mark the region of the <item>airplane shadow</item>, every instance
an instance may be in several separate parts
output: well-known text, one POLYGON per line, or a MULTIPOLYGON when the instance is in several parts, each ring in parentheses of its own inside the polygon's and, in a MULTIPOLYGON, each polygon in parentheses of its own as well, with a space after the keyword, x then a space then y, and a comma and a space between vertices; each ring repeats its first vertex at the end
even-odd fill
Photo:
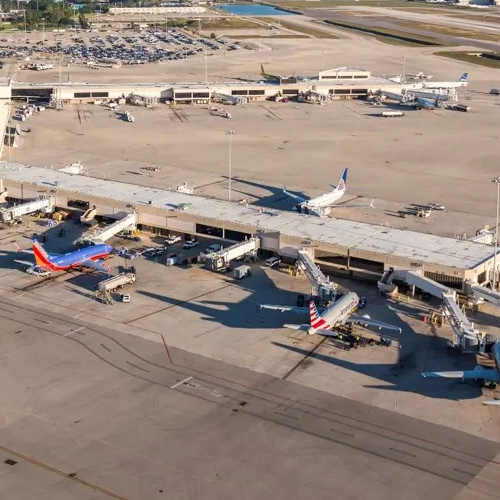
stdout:
MULTIPOLYGON (((239 302, 213 300, 209 298, 190 301, 186 301, 149 291, 140 289, 135 292, 147 297, 191 311, 200 316, 202 320, 221 324, 226 327, 237 329, 268 328, 281 328, 285 321, 281 313, 267 314, 271 311, 260 310, 259 303, 276 303, 280 304, 295 303, 297 292, 288 291, 276 288, 275 284, 259 266, 252 266, 252 276, 247 277, 240 281, 234 281, 229 278, 222 282, 241 291, 244 296, 239 302)), ((269 273, 279 272, 274 270, 269 273)), ((210 293, 205 296, 209 297, 210 293)))
MULTIPOLYGON (((252 205, 260 207, 271 208, 291 211, 293 206, 297 204, 295 200, 283 193, 283 187, 276 187, 249 180, 246 180, 235 176, 232 180, 232 191, 240 193, 241 195, 255 199, 252 203, 252 205), (262 189, 271 194, 266 195, 262 195, 262 189), (247 186, 250 190, 245 190, 241 185, 247 186), (255 191, 252 190, 253 187, 255 191)), ((306 198, 302 193, 290 191, 293 194, 306 198)), ((222 176, 224 179, 228 180, 228 176, 222 176)))
MULTIPOLYGON (((447 380, 433 379, 424 379, 421 375, 416 356, 409 352, 405 354, 400 354, 398 363, 394 364, 366 363, 358 363, 345 359, 316 352, 308 357, 320 361, 379 380, 383 383, 361 386, 370 389, 417 393, 432 398, 454 400, 475 399, 481 397, 482 389, 469 384, 447 380)), ((271 342, 276 346, 305 356, 309 353, 309 349, 304 349, 294 345, 290 345, 279 342, 271 342)), ((465 364, 464 355, 460 354, 460 364, 465 364)))

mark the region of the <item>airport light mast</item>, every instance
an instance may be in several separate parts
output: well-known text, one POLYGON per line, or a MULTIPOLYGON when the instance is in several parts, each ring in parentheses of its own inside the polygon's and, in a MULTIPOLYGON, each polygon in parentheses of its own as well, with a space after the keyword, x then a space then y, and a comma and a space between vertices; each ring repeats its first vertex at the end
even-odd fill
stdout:
POLYGON ((225 133, 229 138, 229 173, 228 182, 229 180, 228 187, 228 201, 231 201, 231 190, 232 168, 232 136, 236 134, 236 133, 233 129, 226 131, 225 133))
POLYGON ((497 194, 496 215, 495 238, 494 245, 493 278, 493 284, 492 289, 496 292, 497 282, 497 269, 496 264, 498 241, 498 231, 499 219, 500 197, 500 176, 499 176, 492 179, 492 182, 496 183, 497 187, 497 194))

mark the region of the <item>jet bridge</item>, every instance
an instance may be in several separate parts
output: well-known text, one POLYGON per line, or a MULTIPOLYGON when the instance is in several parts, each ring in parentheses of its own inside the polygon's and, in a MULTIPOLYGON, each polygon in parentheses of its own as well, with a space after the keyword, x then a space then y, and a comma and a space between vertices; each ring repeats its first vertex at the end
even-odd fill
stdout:
POLYGON ((393 282, 393 280, 397 279, 404 282, 413 287, 416 287, 433 296, 441 299, 444 293, 450 292, 449 288, 434 281, 424 276, 420 270, 397 269, 391 268, 385 272, 378 284, 379 290, 390 293, 394 292, 397 287, 393 282))
POLYGON ((465 290, 468 296, 478 299, 482 299, 496 306, 500 306, 500 293, 489 288, 481 286, 475 283, 469 281, 465 283, 465 290))
POLYGON ((205 260, 205 267, 212 270, 217 271, 228 268, 230 261, 249 253, 255 253, 260 247, 260 237, 255 236, 226 248, 224 248, 217 252, 206 255, 205 260))
POLYGON ((46 213, 50 213, 54 210, 55 204, 55 198, 52 196, 41 198, 8 208, 4 208, 0 209, 0 220, 5 223, 10 223, 24 215, 39 211, 43 211, 46 213))
POLYGON ((328 302, 334 301, 336 293, 336 286, 328 280, 310 256, 306 249, 302 249, 297 252, 299 258, 297 264, 299 269, 303 270, 314 288, 314 294, 318 296, 321 301, 328 302))
POLYGON ((120 232, 126 230, 134 229, 137 225, 138 221, 138 216, 136 212, 128 214, 123 218, 103 228, 99 229, 90 235, 85 236, 80 240, 83 242, 88 242, 92 243, 97 244, 103 243, 111 238, 120 232))
POLYGON ((468 351, 477 346, 480 339, 481 335, 474 327, 458 304, 456 292, 424 276, 421 270, 397 269, 391 268, 385 272, 378 284, 379 290, 390 293, 392 293, 397 290, 397 286, 392 281, 398 279, 412 286, 420 289, 443 301, 442 307, 443 315, 448 321, 454 332, 452 343, 453 346, 459 348, 463 351, 468 351))

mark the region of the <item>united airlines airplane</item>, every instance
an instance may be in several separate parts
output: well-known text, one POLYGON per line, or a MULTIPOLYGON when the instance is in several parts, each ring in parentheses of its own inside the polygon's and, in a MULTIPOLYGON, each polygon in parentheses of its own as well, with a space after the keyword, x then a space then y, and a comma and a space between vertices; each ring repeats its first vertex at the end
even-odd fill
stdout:
POLYGON ((288 311, 298 313, 302 313, 309 312, 310 321, 309 324, 284 324, 285 328, 304 331, 311 335, 316 334, 333 337, 339 336, 332 328, 345 324, 361 324, 375 327, 380 329, 384 328, 401 332, 401 328, 385 323, 380 322, 370 319, 368 315, 360 316, 353 315, 360 301, 359 297, 355 292, 350 292, 338 300, 320 314, 314 302, 310 300, 309 308, 302 307, 261 304, 260 309, 266 309, 277 310, 283 312, 288 311))
MULTIPOLYGON (((293 209, 302 213, 313 214, 322 216, 328 214, 330 209, 336 201, 337 201, 346 193, 347 176, 348 170, 346 167, 343 172, 338 184, 335 186, 332 185, 332 191, 311 199, 304 198, 298 195, 292 193, 283 188, 283 193, 299 202, 293 209)), ((369 206, 373 208, 373 201, 368 205, 344 205, 345 208, 350 208, 362 206, 369 206)))

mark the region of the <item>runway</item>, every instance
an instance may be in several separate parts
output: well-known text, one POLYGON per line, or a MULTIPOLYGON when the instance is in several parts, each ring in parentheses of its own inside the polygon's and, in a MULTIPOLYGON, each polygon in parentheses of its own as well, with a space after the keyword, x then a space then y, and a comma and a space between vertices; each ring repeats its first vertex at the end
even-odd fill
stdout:
MULTIPOLYGON (((314 479, 315 498, 331 498, 327 493, 332 487, 339 491, 377 492, 370 498, 380 498, 412 479, 412 487, 402 492, 400 498, 411 499, 438 493, 440 499, 452 498, 484 468, 500 450, 499 444, 461 432, 407 417, 239 368, 169 347, 161 341, 152 342, 92 325, 81 320, 22 306, 2 297, 0 301, 0 316, 3 325, 0 342, 3 360, 0 372, 5 382, 0 391, 3 411, 9 413, 26 387, 23 380, 37 393, 37 404, 28 411, 25 404, 15 408, 17 416, 12 423, 6 418, 0 429, 0 451, 3 457, 7 448, 34 462, 45 464, 44 475, 59 471, 70 481, 69 473, 79 468, 78 479, 105 490, 98 498, 113 495, 125 498, 141 498, 133 479, 152 474, 152 465, 145 462, 142 470, 127 471, 128 455, 140 454, 152 460, 160 475, 171 466, 186 473, 200 475, 214 493, 203 498, 234 498, 240 483, 251 483, 252 471, 259 469, 263 483, 285 474, 290 482, 283 491, 283 498, 300 498, 302 482, 314 479), (106 411, 119 412, 99 423, 101 428, 88 422, 82 434, 78 425, 71 425, 69 437, 55 444, 51 432, 44 434, 39 414, 65 429, 76 416, 71 413, 82 407, 82 393, 91 406, 116 386, 121 389, 117 404, 107 396, 106 411), (200 470, 206 468, 204 454, 209 453, 214 467, 226 467, 229 455, 237 462, 242 449, 248 455, 236 481, 231 475, 213 485, 200 470), (107 466, 105 475, 99 474, 105 455, 92 452, 98 444, 117 447, 126 466, 107 466), (127 418, 140 422, 142 438, 126 444, 136 426, 122 426, 124 407, 127 418), (150 399, 153 395, 176 409, 156 413, 157 405, 150 399), (12 375, 12 362, 22 373, 31 375, 16 383, 12 375), (272 462, 272 471, 260 469, 264 448, 265 460, 272 462), (66 459, 61 463, 54 463, 55 446, 66 459), (149 409, 148 418, 136 412, 144 403, 149 409), (86 451, 85 465, 78 467, 82 446, 86 451), (370 467, 372 472, 360 476, 358 467, 370 467), (178 409, 186 405, 191 410, 181 415, 178 409), (70 391, 65 382, 79 384, 70 391), (218 456, 222 438, 224 452, 218 456), (61 422, 68 411, 72 416, 61 422), (324 474, 335 467, 335 474, 324 474), (138 398, 148 399, 139 405, 138 398), (155 429, 147 429, 155 421, 155 429), (386 474, 388 481, 379 481, 386 474)), ((71 498, 87 498, 84 483, 75 483, 71 498)), ((198 498, 196 490, 188 496, 174 496, 170 498, 198 498)), ((23 473, 23 483, 32 479, 29 470, 23 473)), ((262 492, 258 491, 240 498, 255 498, 262 492)), ((17 465, 0 474, 18 470, 17 465)), ((151 490, 145 498, 156 498, 151 490)), ((56 488, 51 498, 58 498, 56 488)))

